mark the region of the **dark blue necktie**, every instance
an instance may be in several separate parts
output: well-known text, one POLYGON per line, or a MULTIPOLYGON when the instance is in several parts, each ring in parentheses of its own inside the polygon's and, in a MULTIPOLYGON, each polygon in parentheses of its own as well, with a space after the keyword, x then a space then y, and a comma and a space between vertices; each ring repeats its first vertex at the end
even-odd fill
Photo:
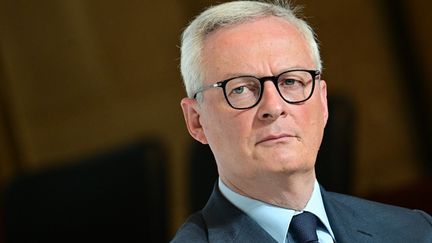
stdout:
POLYGON ((317 225, 317 217, 313 214, 309 212, 304 212, 294 216, 291 221, 289 228, 289 232, 293 238, 297 243, 309 243, 318 242, 318 238, 316 233, 317 225))

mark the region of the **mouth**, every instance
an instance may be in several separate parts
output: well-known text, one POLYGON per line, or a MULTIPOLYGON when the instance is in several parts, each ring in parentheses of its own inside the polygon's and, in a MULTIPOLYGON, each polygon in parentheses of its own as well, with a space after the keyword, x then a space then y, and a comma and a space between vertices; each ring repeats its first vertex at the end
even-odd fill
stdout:
POLYGON ((281 143, 286 142, 294 138, 298 138, 297 136, 289 134, 281 134, 277 135, 270 135, 263 138, 259 140, 256 144, 256 145, 261 144, 266 144, 281 143))

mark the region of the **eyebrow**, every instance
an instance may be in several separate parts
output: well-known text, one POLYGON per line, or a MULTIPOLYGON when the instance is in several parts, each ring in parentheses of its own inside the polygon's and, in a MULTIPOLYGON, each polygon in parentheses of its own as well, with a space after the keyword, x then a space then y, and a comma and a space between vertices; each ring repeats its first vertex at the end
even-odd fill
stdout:
MULTIPOLYGON (((233 77, 244 76, 251 76, 259 78, 269 76, 267 75, 259 75, 248 73, 234 72, 236 73, 231 73, 224 75, 223 74, 223 78, 219 80, 225 80, 229 79, 233 77)), ((311 69, 315 70, 316 68, 317 67, 312 68, 308 68, 301 66, 296 65, 288 68, 281 69, 275 74, 270 75, 272 76, 276 76, 284 72, 292 70, 301 69, 311 69)))

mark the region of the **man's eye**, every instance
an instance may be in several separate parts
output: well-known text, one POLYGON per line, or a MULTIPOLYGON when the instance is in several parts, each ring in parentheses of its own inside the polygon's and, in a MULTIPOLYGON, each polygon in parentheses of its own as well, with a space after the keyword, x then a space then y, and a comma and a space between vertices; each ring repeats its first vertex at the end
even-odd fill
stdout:
POLYGON ((284 79, 279 83, 280 87, 291 88, 297 88, 304 87, 305 85, 305 84, 302 80, 298 79, 288 78, 289 79, 284 79))
POLYGON ((241 80, 234 80, 226 86, 226 90, 228 95, 230 96, 247 97, 245 96, 255 95, 259 92, 260 86, 259 88, 260 83, 254 80, 243 79, 241 80))
POLYGON ((293 79, 287 79, 283 80, 283 81, 282 85, 293 85, 297 82, 299 82, 297 80, 293 79))
POLYGON ((242 94, 245 90, 245 86, 239 86, 241 87, 234 88, 232 91, 232 93, 237 94, 242 94))

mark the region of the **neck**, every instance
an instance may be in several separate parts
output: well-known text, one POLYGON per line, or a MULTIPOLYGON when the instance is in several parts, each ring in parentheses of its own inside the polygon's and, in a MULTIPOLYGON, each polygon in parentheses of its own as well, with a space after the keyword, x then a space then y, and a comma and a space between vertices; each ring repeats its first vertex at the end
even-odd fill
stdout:
POLYGON ((313 171, 301 174, 282 175, 278 177, 268 176, 261 178, 253 178, 250 180, 244 180, 240 181, 236 180, 229 180, 228 178, 221 176, 221 181, 232 190, 244 196, 248 197, 274 205, 299 211, 303 210, 311 197, 314 188, 315 178, 315 172, 313 171))

